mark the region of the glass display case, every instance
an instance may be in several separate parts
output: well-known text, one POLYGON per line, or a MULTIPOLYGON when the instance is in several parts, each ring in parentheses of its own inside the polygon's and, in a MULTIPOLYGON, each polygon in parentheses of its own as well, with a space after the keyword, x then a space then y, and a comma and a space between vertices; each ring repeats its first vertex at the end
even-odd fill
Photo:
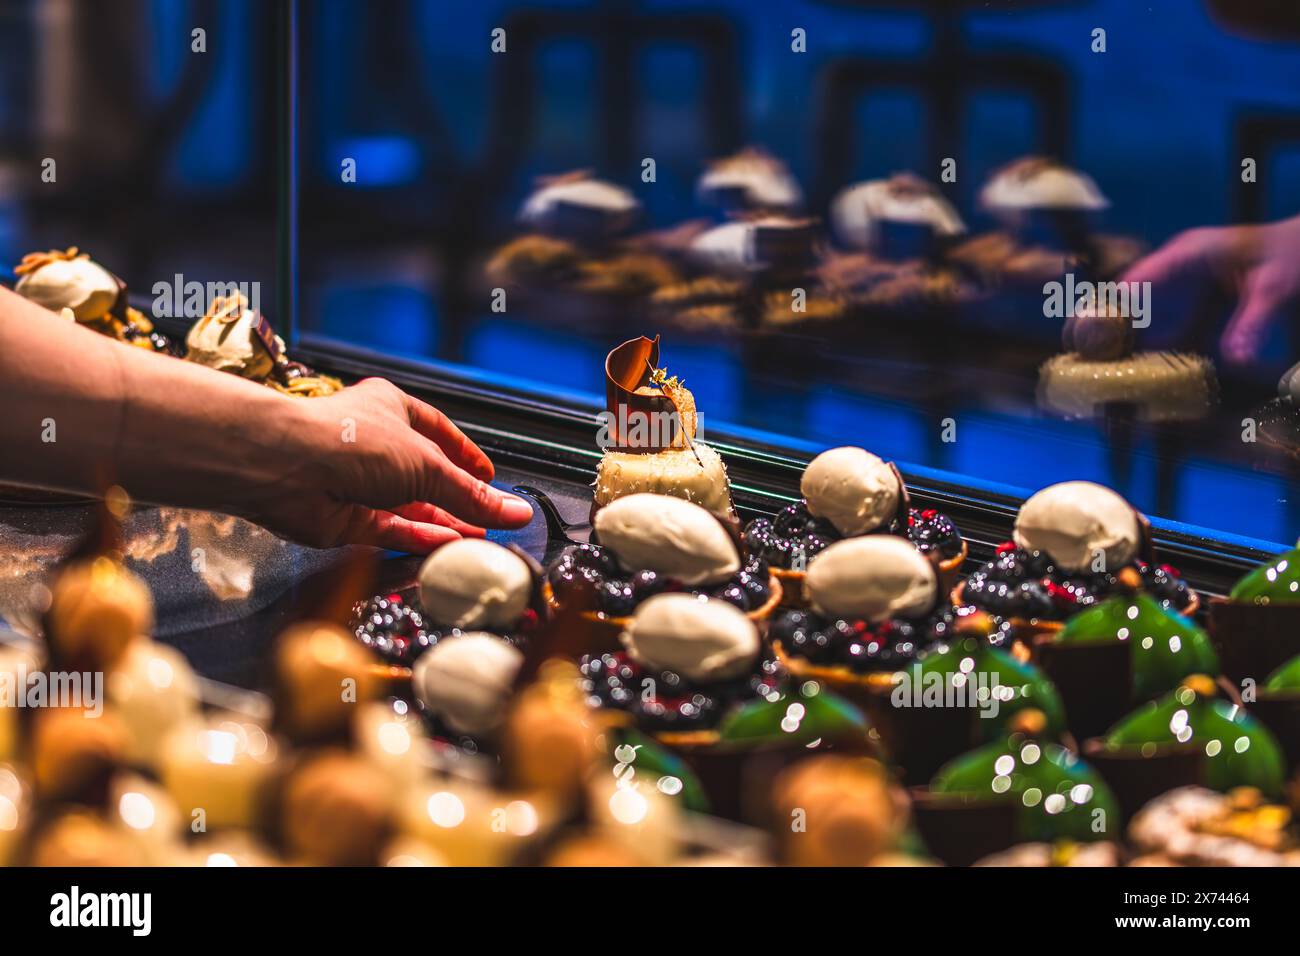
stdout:
MULTIPOLYGON (((0 612, 12 653, 36 653, 58 607, 59 581, 107 539, 113 565, 148 584, 155 642, 183 654, 202 719, 259 728, 304 755, 320 742, 283 717, 297 702, 282 636, 323 621, 365 651, 376 745, 354 726, 345 756, 423 807, 389 808, 366 846, 300 841, 236 814, 249 859, 442 863, 911 862, 1110 865, 1135 861, 1295 863, 1296 834, 1275 820, 1300 760, 1288 562, 1300 525, 1296 317, 1300 317, 1300 17, 1274 3, 979 2, 558 0, 121 3, 1 1, 0 262, 77 246, 126 282, 129 303, 179 360, 201 350, 192 331, 231 295, 269 322, 272 354, 295 368, 279 386, 383 377, 449 416, 495 463, 494 484, 534 503, 528 526, 487 534, 526 565, 535 589, 501 645, 450 679, 477 688, 483 659, 514 653, 521 677, 488 733, 429 702, 419 661, 480 628, 433 618, 438 576, 471 580, 477 564, 432 570, 424 555, 298 545, 241 519, 169 505, 33 500, 27 488, 0 493, 0 612), (724 681, 636 648, 641 611, 667 590, 739 607, 741 622, 679 621, 686 638, 753 628, 759 664, 724 681), (611 508, 646 490, 674 501, 641 522, 667 527, 718 489, 739 562, 716 580, 656 565, 716 529, 660 540, 639 563, 620 552, 611 508), (789 838, 779 816, 815 793, 854 809, 843 825, 860 843, 789 838), (596 820, 562 808, 577 784, 519 757, 523 746, 600 768, 596 820), (678 434, 651 449, 608 435, 639 394, 672 413, 678 434), (971 705, 903 703, 898 688, 931 672, 952 692, 951 671, 994 680, 971 705), (509 847, 460 826, 510 793, 509 847), (547 726, 598 725, 601 740, 533 738, 520 712, 547 726), (713 478, 667 476, 641 460, 675 452, 713 478), (933 599, 909 612, 901 593, 920 579, 933 599), (651 795, 618 782, 626 767, 641 770, 651 795), (1001 703, 1000 720, 970 722, 967 711, 1001 703), (840 605, 829 596, 831 573, 856 596, 840 605), (1091 810, 1115 821, 1091 832, 1078 821, 1091 810), (1175 823, 1195 839, 1177 849, 1167 834, 1175 823), (1240 841, 1217 857, 1201 837, 1240 841), (607 829, 636 831, 641 855, 607 829), (862 519, 880 493, 888 515, 862 519)), ((166 753, 159 804, 188 798, 166 753)), ((30 758, 0 730, 0 770, 30 758)), ((13 285, 75 253, 6 270, 13 285)), ((321 793, 350 770, 322 768, 321 793)))

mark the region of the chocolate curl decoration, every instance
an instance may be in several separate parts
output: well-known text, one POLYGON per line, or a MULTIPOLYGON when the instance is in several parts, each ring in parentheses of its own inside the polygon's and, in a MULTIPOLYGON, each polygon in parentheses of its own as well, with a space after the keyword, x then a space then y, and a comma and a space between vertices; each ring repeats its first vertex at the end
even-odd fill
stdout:
POLYGON ((637 391, 650 385, 653 372, 659 361, 659 335, 652 340, 642 336, 622 343, 609 353, 605 362, 607 410, 610 416, 609 433, 613 446, 621 451, 652 453, 664 450, 658 428, 645 427, 646 441, 632 443, 632 436, 621 434, 621 427, 641 420, 648 426, 653 422, 664 420, 663 416, 676 414, 676 408, 668 396, 658 391, 651 393, 637 391))

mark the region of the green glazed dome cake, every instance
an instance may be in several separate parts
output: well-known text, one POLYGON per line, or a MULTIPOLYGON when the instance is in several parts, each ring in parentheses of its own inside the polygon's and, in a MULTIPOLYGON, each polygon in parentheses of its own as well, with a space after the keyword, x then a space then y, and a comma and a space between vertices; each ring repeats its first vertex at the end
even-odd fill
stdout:
POLYGON ((1134 748, 1155 754, 1158 747, 1183 744, 1202 748, 1206 758, 1205 783, 1212 789, 1225 792, 1238 786, 1251 786, 1274 798, 1282 794, 1285 778, 1285 764, 1281 749, 1273 736, 1260 722, 1237 706, 1215 698, 1215 684, 1205 675, 1193 675, 1174 691, 1157 700, 1144 705, 1114 726, 1104 739, 1107 749, 1134 748))
POLYGON ((1300 604, 1300 547, 1279 555, 1245 575, 1233 588, 1229 595, 1230 601, 1260 605, 1283 604, 1300 604))

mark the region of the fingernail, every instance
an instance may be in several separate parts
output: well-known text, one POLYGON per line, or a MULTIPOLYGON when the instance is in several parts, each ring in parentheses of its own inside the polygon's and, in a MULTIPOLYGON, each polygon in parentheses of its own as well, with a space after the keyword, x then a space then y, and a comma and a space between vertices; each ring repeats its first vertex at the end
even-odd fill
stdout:
POLYGON ((502 498, 501 515, 502 519, 507 522, 526 522, 531 519, 533 512, 532 508, 528 502, 516 496, 503 494, 502 498))

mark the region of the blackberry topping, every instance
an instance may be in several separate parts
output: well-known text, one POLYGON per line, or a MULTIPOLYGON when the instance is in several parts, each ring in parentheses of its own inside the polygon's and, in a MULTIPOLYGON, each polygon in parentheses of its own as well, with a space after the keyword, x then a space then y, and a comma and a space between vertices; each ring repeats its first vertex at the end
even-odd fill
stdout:
POLYGON ((956 619, 951 608, 940 608, 930 615, 915 619, 896 618, 875 623, 862 620, 828 619, 810 610, 786 611, 773 621, 771 633, 774 640, 779 642, 785 652, 821 666, 842 665, 860 674, 893 669, 912 663, 922 653, 947 637, 956 619))
POLYGON ((426 650, 447 634, 458 634, 460 630, 452 629, 445 632, 426 628, 421 611, 405 602, 399 594, 394 593, 356 604, 353 609, 354 633, 360 642, 374 651, 388 663, 409 667, 426 650))
POLYGON ((769 660, 761 662, 752 673, 741 678, 714 684, 695 684, 672 671, 645 669, 622 651, 598 656, 584 656, 580 663, 581 685, 590 705, 621 710, 632 714, 639 728, 650 731, 699 730, 713 728, 733 703, 756 696, 767 696, 779 687, 784 675, 779 663, 769 660))
POLYGON ((624 580, 602 580, 596 587, 597 607, 602 611, 612 616, 621 617, 631 615, 636 605, 635 592, 632 584, 624 580))
POLYGON ((922 554, 937 550, 943 558, 952 558, 960 554, 962 547, 962 539, 955 525, 949 517, 933 509, 909 509, 907 534, 922 554))
MULTIPOLYGON (((1077 611, 1100 602, 1122 590, 1116 574, 1105 572, 1094 573, 1066 572, 1052 566, 1047 556, 1040 552, 1027 552, 1009 541, 998 548, 995 557, 970 575, 964 586, 965 601, 998 617, 1015 617, 1063 620, 1077 611)), ((1192 602, 1192 592, 1177 570, 1167 565, 1153 566, 1137 560, 1134 565, 1141 575, 1143 587, 1167 608, 1182 610, 1192 602)))
MULTIPOLYGON (((763 558, 773 567, 804 570, 808 561, 843 537, 830 522, 810 515, 804 499, 787 506, 773 518, 756 518, 747 525, 744 532, 744 541, 750 552, 763 558)), ((954 557, 961 552, 962 538, 954 523, 945 515, 932 509, 911 509, 906 524, 896 518, 878 532, 909 537, 922 553, 937 550, 944 559, 954 557)))

